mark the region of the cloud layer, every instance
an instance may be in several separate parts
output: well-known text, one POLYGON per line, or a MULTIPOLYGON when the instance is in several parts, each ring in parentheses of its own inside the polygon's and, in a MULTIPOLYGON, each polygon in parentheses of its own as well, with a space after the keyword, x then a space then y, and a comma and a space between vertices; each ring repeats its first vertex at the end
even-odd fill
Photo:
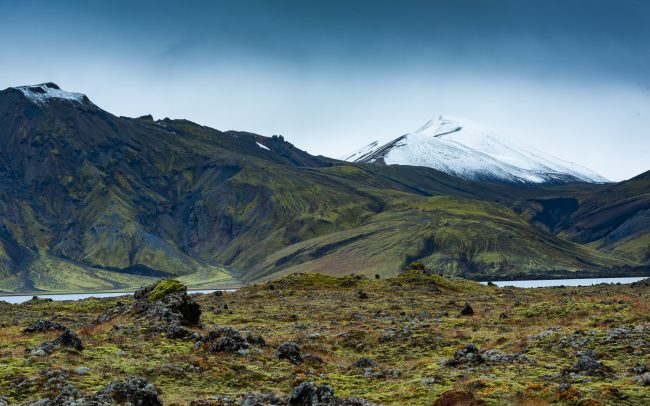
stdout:
POLYGON ((549 1, 536 3, 516 1, 403 2, 381 1, 293 1, 191 2, 124 2, 26 1, 19 3, 0 0, 0 52, 0 87, 54 81, 66 89, 84 92, 101 107, 117 114, 185 118, 221 129, 244 129, 267 135, 281 134, 311 153, 338 156, 376 139, 387 140, 417 128, 432 116, 444 114, 465 116, 560 157, 583 164, 617 181, 650 169, 650 75, 650 27, 644 20, 650 13, 650 3, 640 1, 549 1))

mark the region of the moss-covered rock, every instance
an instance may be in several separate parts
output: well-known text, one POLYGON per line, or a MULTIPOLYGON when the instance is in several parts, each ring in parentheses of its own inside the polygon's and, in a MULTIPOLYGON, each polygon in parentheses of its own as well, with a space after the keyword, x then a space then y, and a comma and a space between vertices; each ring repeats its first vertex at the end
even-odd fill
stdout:
POLYGON ((170 294, 178 292, 183 292, 187 290, 186 286, 177 280, 175 279, 166 279, 157 283, 153 289, 148 295, 149 300, 154 301, 159 300, 170 294))

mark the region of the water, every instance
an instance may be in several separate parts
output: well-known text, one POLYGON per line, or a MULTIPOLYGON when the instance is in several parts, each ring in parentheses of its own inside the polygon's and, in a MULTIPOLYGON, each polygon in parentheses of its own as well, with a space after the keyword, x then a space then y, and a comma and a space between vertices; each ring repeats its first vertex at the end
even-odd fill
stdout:
MULTIPOLYGON (((521 288, 534 288, 560 286, 591 286, 605 283, 610 284, 614 284, 618 283, 623 284, 627 284, 639 281, 647 277, 618 277, 616 278, 593 278, 571 279, 532 280, 504 281, 493 281, 493 283, 499 287, 510 286, 521 288)), ((487 282, 480 282, 483 284, 487 284, 487 282)))
MULTIPOLYGON (((134 292, 110 292, 106 293, 90 293, 68 294, 48 294, 38 295, 38 297, 43 299, 48 298, 58 301, 75 300, 79 300, 93 297, 94 298, 99 298, 116 297, 128 295, 132 295, 134 292)), ((0 296, 0 301, 3 301, 14 304, 22 303, 32 299, 33 295, 15 295, 11 296, 0 296)), ((218 289, 213 289, 209 290, 192 290, 188 291, 189 294, 206 293, 211 293, 216 291, 218 289)), ((236 289, 221 289, 221 290, 230 292, 236 289)))

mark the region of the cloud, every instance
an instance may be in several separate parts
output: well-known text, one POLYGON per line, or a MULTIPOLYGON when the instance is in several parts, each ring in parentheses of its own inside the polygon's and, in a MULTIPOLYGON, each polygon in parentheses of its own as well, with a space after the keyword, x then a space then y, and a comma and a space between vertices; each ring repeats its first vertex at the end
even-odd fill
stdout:
POLYGON ((339 156, 375 139, 389 139, 414 129, 436 114, 452 114, 471 118, 556 155, 588 166, 613 179, 623 179, 648 169, 646 162, 650 152, 649 111, 650 26, 643 21, 650 12, 650 3, 639 1, 583 1, 491 2, 467 0, 458 2, 408 1, 397 4, 391 1, 293 1, 193 2, 189 5, 172 1, 52 2, 28 0, 20 3, 0 1, 0 49, 4 58, 0 68, 0 87, 54 80, 67 89, 86 92, 97 104, 117 114, 134 116, 152 112, 156 117, 186 118, 218 128, 255 131, 266 135, 280 133, 311 153, 339 156))

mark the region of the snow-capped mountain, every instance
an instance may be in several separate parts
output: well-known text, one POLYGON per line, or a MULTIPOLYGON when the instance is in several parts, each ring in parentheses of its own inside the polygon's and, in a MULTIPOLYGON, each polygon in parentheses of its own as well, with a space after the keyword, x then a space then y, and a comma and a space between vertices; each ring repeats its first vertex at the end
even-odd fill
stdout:
POLYGON ((54 99, 65 100, 78 103, 83 103, 88 100, 84 94, 78 93, 68 92, 60 89, 58 85, 50 82, 31 86, 23 86, 15 87, 15 89, 20 90, 27 98, 36 103, 43 103, 49 100, 54 99))
POLYGON ((607 179, 582 166, 556 158, 527 145, 506 138, 467 119, 440 115, 436 120, 431 120, 415 132, 404 135, 386 143, 374 142, 344 157, 345 161, 365 163, 379 163, 389 165, 406 165, 430 167, 461 178, 472 180, 487 180, 524 183, 551 183, 582 182, 599 183, 608 182, 607 179))

